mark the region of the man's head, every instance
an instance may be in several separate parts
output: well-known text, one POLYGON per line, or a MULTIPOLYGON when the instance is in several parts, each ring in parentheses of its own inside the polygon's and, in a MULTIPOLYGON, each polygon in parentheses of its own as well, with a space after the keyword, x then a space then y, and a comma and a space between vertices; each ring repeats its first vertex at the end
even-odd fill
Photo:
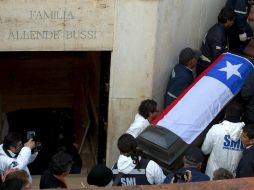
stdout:
POLYGON ((49 164, 49 168, 52 174, 59 176, 66 176, 70 171, 73 163, 72 158, 70 155, 62 151, 60 151, 54 155, 53 156, 49 164))
POLYGON ((99 187, 104 187, 108 185, 111 181, 113 177, 112 170, 105 166, 101 164, 94 166, 89 173, 87 177, 87 183, 90 185, 95 185, 99 187))
POLYGON ((11 132, 7 134, 4 139, 3 144, 3 148, 7 150, 9 150, 14 153, 16 154, 19 153, 23 146, 22 141, 22 135, 19 133, 15 132, 11 132))
POLYGON ((242 105, 236 102, 230 102, 226 108, 225 119, 229 121, 231 121, 231 119, 239 119, 239 122, 243 114, 243 107, 241 106, 242 105))
POLYGON ((225 7, 223 8, 222 8, 218 16, 218 22, 223 24, 225 28, 229 28, 233 25, 234 21, 236 15, 233 9, 225 7))
POLYGON ((149 121, 150 122, 154 120, 157 116, 158 114, 157 105, 156 101, 155 101, 151 99, 147 99, 143 101, 142 101, 138 109, 139 114, 149 121))
POLYGON ((186 167, 192 167, 201 168, 202 163, 204 159, 203 153, 202 152, 199 148, 195 147, 191 147, 185 152, 183 160, 185 168, 186 167))
POLYGON ((243 144, 246 146, 254 145, 254 124, 251 124, 244 126, 242 130, 243 130, 241 134, 240 138, 243 144))
POLYGON ((200 51, 194 50, 188 47, 186 48, 185 48, 180 52, 179 57, 179 63, 182 64, 191 69, 195 68, 198 62, 198 60, 201 55, 200 51))

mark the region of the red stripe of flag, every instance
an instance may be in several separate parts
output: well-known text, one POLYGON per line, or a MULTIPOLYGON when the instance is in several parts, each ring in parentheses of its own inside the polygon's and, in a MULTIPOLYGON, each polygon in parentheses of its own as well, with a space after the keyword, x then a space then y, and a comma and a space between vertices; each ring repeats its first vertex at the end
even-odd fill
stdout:
POLYGON ((178 103, 191 88, 205 75, 209 72, 209 70, 221 60, 224 56, 224 54, 221 54, 211 65, 196 78, 193 83, 182 92, 174 101, 163 110, 159 116, 154 119, 151 123, 151 125, 155 125, 166 115, 167 115, 170 110, 178 103))

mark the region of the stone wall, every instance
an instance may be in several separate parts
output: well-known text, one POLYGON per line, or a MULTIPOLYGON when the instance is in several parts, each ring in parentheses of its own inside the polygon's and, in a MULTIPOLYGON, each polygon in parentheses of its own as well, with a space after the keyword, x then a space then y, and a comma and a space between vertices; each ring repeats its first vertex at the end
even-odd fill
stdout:
POLYGON ((61 1, 63 0, 2 0, 0 3, 0 26, 1 30, 0 35, 0 50, 3 51, 72 51, 80 50, 84 51, 87 50, 112 50, 113 40, 114 18, 114 4, 115 0, 81 0, 77 1, 69 0, 61 1))
POLYGON ((163 103, 163 97, 168 79, 169 74, 173 67, 177 62, 179 51, 183 48, 187 46, 198 48, 203 37, 208 28, 217 22, 216 19, 218 13, 225 1, 217 0, 127 0, 117 0, 116 7, 115 37, 111 63, 110 93, 109 108, 109 115, 107 149, 107 163, 109 167, 115 162, 119 154, 116 145, 118 137, 127 130, 129 126, 134 119, 140 101, 146 98, 154 98, 158 103, 161 110, 163 103))

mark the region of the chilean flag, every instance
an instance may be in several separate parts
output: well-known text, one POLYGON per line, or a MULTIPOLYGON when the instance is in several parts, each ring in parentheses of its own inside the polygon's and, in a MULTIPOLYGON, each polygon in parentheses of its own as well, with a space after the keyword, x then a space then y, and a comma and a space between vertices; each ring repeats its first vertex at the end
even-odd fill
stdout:
POLYGON ((229 53, 224 53, 200 75, 196 79, 190 86, 155 119, 152 123, 154 125, 158 125, 168 129, 184 140, 187 144, 191 144, 197 137, 209 124, 223 108, 241 89, 247 76, 254 71, 253 65, 250 61, 243 57, 229 53))

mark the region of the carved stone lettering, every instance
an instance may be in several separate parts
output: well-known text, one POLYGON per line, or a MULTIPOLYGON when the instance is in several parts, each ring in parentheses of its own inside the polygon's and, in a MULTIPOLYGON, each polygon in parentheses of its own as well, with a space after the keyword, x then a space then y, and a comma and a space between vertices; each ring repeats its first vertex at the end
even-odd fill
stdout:
POLYGON ((66 11, 52 10, 48 11, 46 10, 40 11, 36 10, 33 10, 29 11, 30 15, 29 13, 29 18, 32 20, 43 20, 50 19, 54 20, 54 19, 58 20, 59 18, 59 20, 64 19, 75 19, 72 12, 70 11, 66 11))
POLYGON ((104 6, 100 6, 93 0, 82 0, 78 1, 68 0, 63 1, 61 0, 28 0, 14 0, 12 1, 0 1, 0 47, 1 51, 16 50, 28 51, 33 50, 41 51, 48 50, 112 50, 113 46, 114 13, 114 4, 115 0, 107 0, 102 2, 104 6), (10 7, 16 7, 11 10, 10 7))

